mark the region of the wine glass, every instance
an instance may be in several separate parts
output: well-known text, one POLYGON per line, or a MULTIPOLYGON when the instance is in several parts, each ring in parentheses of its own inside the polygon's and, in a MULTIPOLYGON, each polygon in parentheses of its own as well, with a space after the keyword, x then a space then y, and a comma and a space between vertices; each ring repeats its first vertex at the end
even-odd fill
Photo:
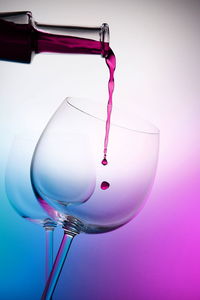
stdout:
MULTIPOLYGON (((37 201, 33 191, 30 179, 30 171, 31 161, 35 146, 34 140, 20 136, 17 136, 12 144, 8 160, 5 176, 5 184, 7 196, 9 201, 11 205, 18 214, 25 219, 40 225, 45 229, 46 245, 46 255, 45 270, 46 280, 47 280, 53 265, 53 233, 56 226, 56 221, 49 217, 45 210, 41 207, 37 201)), ((54 219, 56 219, 57 212, 54 209, 54 219)))
POLYGON ((151 124, 143 121, 132 113, 130 107, 125 114, 121 111, 113 110, 107 154, 108 165, 102 165, 103 151, 103 144, 105 132, 105 112, 103 106, 85 99, 67 98, 61 105, 48 123, 39 140, 32 159, 31 176, 33 187, 39 201, 45 202, 61 213, 60 221, 63 225, 64 231, 64 236, 50 276, 47 282, 42 298, 46 300, 50 299, 55 287, 74 236, 81 232, 90 233, 104 233, 115 229, 125 224, 138 214, 144 205, 148 194, 151 189, 154 179, 157 165, 159 141, 159 130, 151 124))

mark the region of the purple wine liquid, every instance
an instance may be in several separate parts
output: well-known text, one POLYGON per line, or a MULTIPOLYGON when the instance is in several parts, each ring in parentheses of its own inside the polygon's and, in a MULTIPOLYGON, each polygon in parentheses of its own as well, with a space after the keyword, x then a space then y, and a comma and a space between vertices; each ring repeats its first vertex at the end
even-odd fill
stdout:
POLYGON ((93 40, 91 39, 80 38, 72 36, 58 35, 41 32, 37 31, 36 36, 37 34, 37 42, 35 46, 35 52, 38 53, 46 52, 55 53, 60 53, 67 54, 65 53, 80 54, 102 54, 102 51, 108 52, 109 48, 109 47, 108 43, 103 43, 102 47, 102 42, 93 40))
POLYGON ((106 158, 105 157, 105 153, 104 155, 104 159, 102 161, 102 165, 104 165, 104 166, 108 164, 108 162, 106 158))
POLYGON ((106 58, 106 63, 109 69, 109 73, 110 75, 109 79, 108 86, 109 97, 107 107, 107 116, 105 133, 104 146, 104 159, 102 160, 102 164, 105 165, 109 164, 108 163, 106 156, 107 156, 107 151, 109 136, 110 126, 112 109, 113 101, 114 82, 114 73, 116 66, 116 58, 111 48, 110 47, 108 55, 106 58))
MULTIPOLYGON (((109 48, 109 52, 107 57, 106 58, 106 63, 109 69, 109 73, 110 75, 108 85, 108 91, 109 95, 107 107, 107 115, 105 132, 104 147, 104 157, 102 161, 102 165, 106 166, 108 164, 107 157, 107 151, 109 138, 110 126, 112 109, 113 101, 114 81, 114 73, 116 66, 116 59, 114 54, 111 48, 109 48)), ((103 190, 107 190, 110 186, 110 184, 108 182, 104 181, 101 184, 101 189, 103 190)))
POLYGON ((110 184, 108 182, 104 181, 101 183, 101 189, 103 190, 107 190, 109 188, 110 184))

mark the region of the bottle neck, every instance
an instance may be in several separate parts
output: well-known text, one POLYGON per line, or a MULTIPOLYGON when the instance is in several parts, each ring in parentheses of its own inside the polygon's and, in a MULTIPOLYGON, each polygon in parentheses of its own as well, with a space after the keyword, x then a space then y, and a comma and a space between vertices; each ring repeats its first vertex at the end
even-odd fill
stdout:
POLYGON ((18 11, 16 12, 0 12, 0 19, 5 21, 12 22, 16 24, 26 25, 27 24, 31 24, 32 14, 30 11, 18 11))
POLYGON ((38 53, 44 52, 59 53, 65 53, 88 54, 99 54, 106 58, 109 50, 109 26, 105 23, 100 27, 88 27, 72 26, 50 25, 46 24, 42 24, 35 22, 32 18, 32 25, 35 32, 35 52, 38 53))

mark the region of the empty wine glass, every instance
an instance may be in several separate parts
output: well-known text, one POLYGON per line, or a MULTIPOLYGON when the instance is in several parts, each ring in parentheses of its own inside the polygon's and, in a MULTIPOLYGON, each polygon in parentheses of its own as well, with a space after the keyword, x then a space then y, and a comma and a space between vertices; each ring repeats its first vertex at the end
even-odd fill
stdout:
POLYGON ((120 111, 113 111, 107 154, 108 164, 102 165, 103 145, 105 130, 105 108, 85 99, 67 98, 60 106, 47 125, 36 147, 32 161, 31 176, 33 186, 39 201, 45 202, 55 209, 59 211, 61 216, 60 221, 63 225, 64 231, 64 236, 50 276, 43 294, 42 299, 50 299, 53 292, 70 246, 74 236, 80 232, 91 233, 101 233, 113 230, 125 224, 138 214, 144 205, 148 194, 151 189, 154 180, 157 163, 159 140, 159 132, 157 128, 135 116, 130 111, 124 114, 120 111))
MULTIPOLYGON (((47 279, 51 270, 53 262, 53 233, 56 226, 56 221, 50 218, 46 211, 41 207, 37 201, 33 191, 30 179, 30 171, 31 161, 35 146, 35 141, 18 135, 15 139, 11 147, 8 160, 5 177, 5 184, 7 196, 10 203, 16 212, 22 217, 32 222, 36 223, 40 225, 45 229, 46 243, 46 256, 45 269, 46 279, 47 279)), ((54 209, 54 219, 56 219, 57 212, 54 209)))

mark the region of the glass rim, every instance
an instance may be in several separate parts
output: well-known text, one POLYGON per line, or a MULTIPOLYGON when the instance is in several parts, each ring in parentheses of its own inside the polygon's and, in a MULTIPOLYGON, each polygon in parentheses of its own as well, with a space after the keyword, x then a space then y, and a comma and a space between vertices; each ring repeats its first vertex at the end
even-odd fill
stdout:
MULTIPOLYGON (((152 128, 150 129, 141 129, 131 128, 121 125, 117 124, 114 122, 112 122, 112 115, 111 117, 111 121, 110 125, 116 127, 127 130, 139 133, 155 135, 159 135, 160 134, 160 130, 152 123, 144 119, 139 116, 140 120, 142 120, 143 123, 148 124, 149 128, 152 128)), ((73 102, 73 99, 82 100, 88 101, 90 99, 86 98, 85 98, 69 96, 70 97, 66 97, 64 101, 65 102, 75 109, 84 114, 94 118, 105 123, 106 121, 107 120, 100 117, 85 110, 77 105, 76 106, 73 102)), ((106 110, 107 106, 106 108, 105 106, 105 112, 106 110)))

